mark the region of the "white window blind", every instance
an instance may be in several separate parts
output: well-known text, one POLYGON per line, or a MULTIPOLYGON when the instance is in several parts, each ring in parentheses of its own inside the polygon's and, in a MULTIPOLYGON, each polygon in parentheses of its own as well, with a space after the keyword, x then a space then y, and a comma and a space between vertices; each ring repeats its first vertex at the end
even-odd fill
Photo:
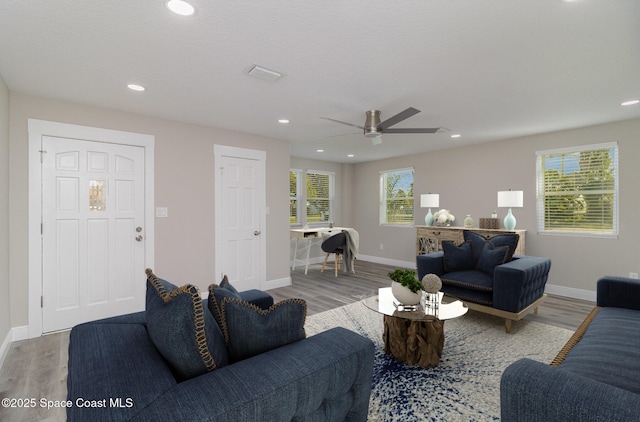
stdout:
POLYGON ((380 173, 380 224, 399 225, 413 225, 414 219, 414 197, 413 192, 414 176, 414 172, 413 168, 388 171, 384 171, 380 173))
POLYGON ((300 182, 302 173, 301 170, 290 170, 290 224, 300 224, 300 205, 301 201, 300 194, 300 182))
POLYGON ((538 229, 540 233, 602 236, 613 237, 618 236, 618 147, 616 142, 593 145, 542 151, 537 152, 537 213, 538 229))
POLYGON ((308 170, 290 169, 290 225, 310 225, 327 223, 333 220, 334 189, 335 177, 334 173, 314 170, 308 170))
POLYGON ((332 173, 321 172, 308 170, 306 174, 306 193, 307 197, 306 218, 306 223, 318 223, 329 222, 332 218, 333 177, 332 173))

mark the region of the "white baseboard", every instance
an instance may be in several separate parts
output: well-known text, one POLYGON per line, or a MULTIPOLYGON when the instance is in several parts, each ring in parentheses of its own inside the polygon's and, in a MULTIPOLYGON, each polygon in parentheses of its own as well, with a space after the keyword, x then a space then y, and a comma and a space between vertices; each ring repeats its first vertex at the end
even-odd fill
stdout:
POLYGON ((18 327, 13 327, 12 330, 12 340, 13 342, 27 339, 31 338, 29 335, 29 327, 27 326, 22 326, 18 327))
POLYGON ((28 332, 29 334, 28 326, 23 326, 21 327, 15 327, 10 329, 5 338, 0 346, 0 369, 3 365, 12 343, 13 342, 28 339, 29 337, 28 332))
POLYGON ((292 282, 290 275, 289 277, 285 277, 280 279, 270 280, 268 280, 264 283, 263 290, 268 290, 277 288, 282 287, 291 286, 292 282))
POLYGON ((545 293, 581 300, 596 302, 597 295, 595 291, 584 290, 580 289, 572 288, 561 286, 547 284, 545 287, 545 293))
POLYGON ((6 357, 10 348, 12 341, 12 332, 10 329, 0 347, 0 369, 1 369, 4 363, 6 357))

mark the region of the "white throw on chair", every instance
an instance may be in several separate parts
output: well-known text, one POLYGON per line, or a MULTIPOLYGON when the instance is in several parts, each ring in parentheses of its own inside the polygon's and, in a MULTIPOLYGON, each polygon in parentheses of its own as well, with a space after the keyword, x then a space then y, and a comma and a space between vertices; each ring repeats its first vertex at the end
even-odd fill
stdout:
POLYGON ((358 232, 352 229, 347 229, 324 240, 321 246, 322 250, 327 253, 320 272, 323 272, 330 254, 335 254, 335 276, 337 277, 343 254, 345 259, 345 267, 346 271, 355 273, 354 261, 358 252, 359 240, 358 232))

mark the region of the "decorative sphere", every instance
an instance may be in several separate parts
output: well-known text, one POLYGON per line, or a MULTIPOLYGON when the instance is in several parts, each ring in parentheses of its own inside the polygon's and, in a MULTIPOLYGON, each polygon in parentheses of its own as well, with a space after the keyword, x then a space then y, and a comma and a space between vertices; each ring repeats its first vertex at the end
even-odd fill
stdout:
POLYGON ((424 290, 428 293, 436 293, 440 290, 442 286, 442 282, 440 278, 435 274, 430 273, 426 275, 422 278, 422 283, 424 290))

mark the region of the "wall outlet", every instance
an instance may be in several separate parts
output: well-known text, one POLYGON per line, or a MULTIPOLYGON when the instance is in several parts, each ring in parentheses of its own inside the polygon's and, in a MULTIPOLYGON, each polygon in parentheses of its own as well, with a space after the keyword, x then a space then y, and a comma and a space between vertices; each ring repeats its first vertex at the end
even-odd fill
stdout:
POLYGON ((380 243, 380 250, 383 250, 383 243, 380 243))
POLYGON ((630 278, 637 279, 639 278, 639 274, 636 272, 630 272, 629 275, 630 278))

